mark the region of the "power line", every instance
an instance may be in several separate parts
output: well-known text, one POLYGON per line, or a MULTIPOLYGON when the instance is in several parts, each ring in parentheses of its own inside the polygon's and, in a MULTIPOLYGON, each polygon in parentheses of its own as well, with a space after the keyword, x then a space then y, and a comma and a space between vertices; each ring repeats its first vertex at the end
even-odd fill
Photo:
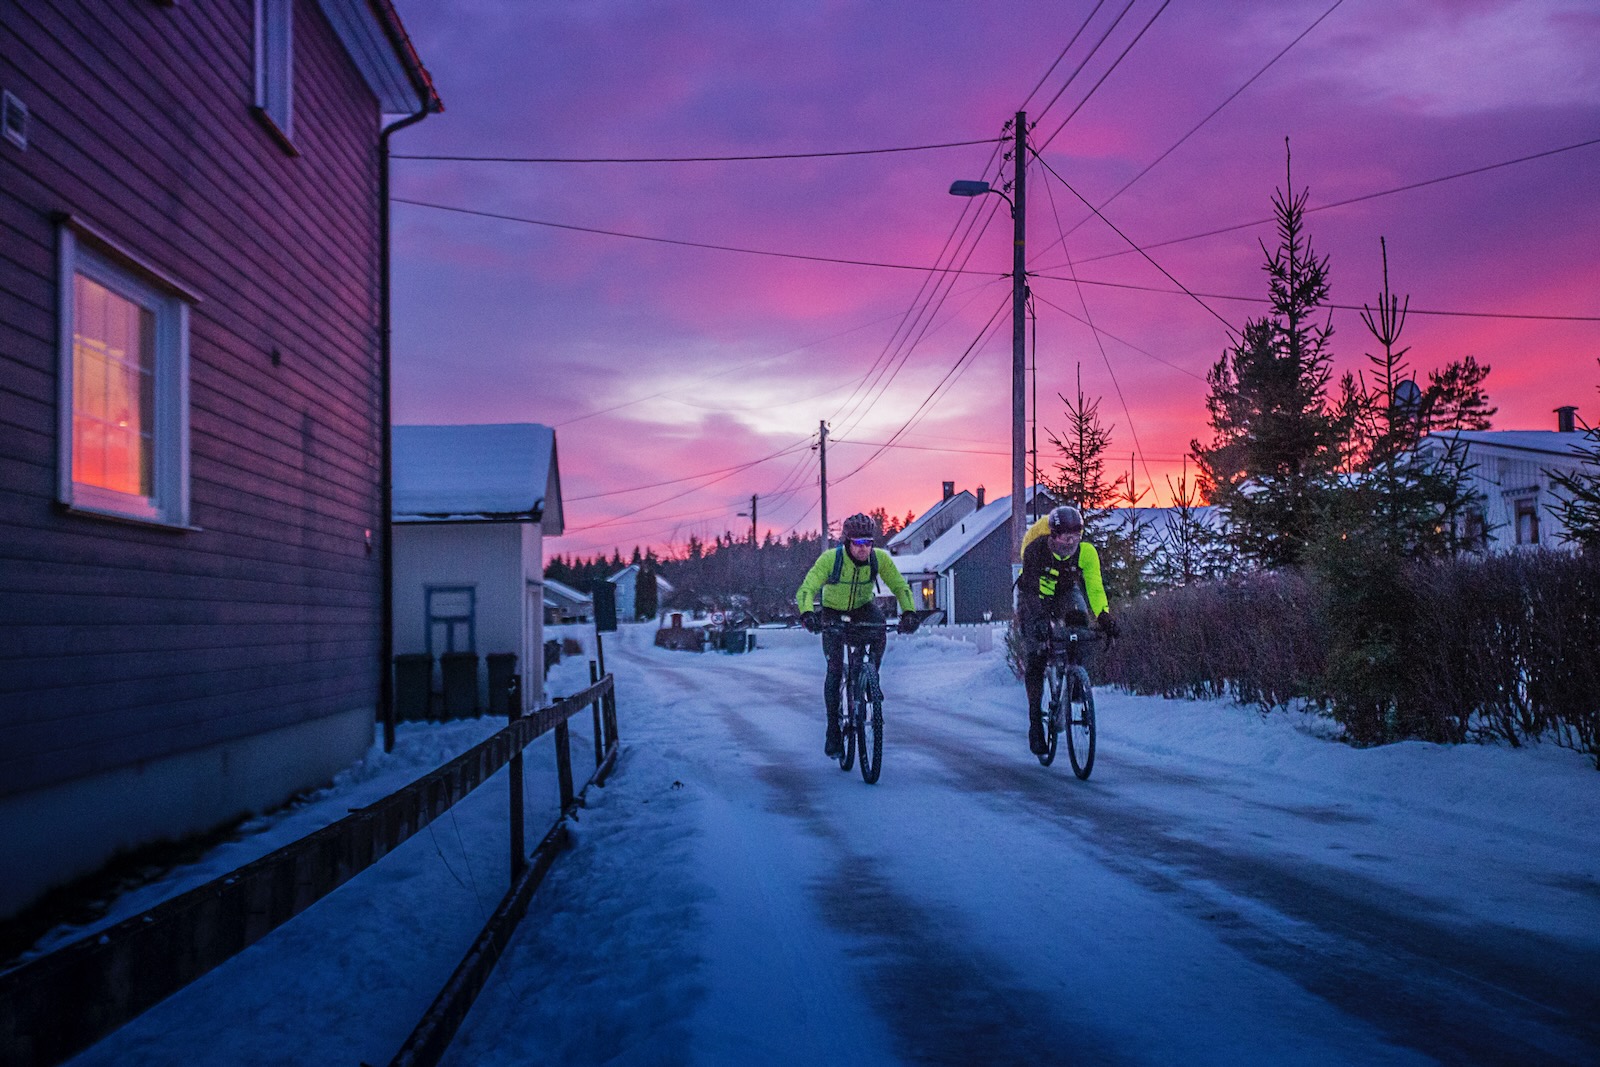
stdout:
POLYGON ((673 479, 630 488, 609 491, 581 496, 572 496, 564 497, 564 503, 570 503, 623 494, 696 480, 704 477, 747 469, 777 457, 791 453, 799 446, 795 444, 790 444, 777 451, 753 461, 673 479))
POLYGON ((823 158, 877 155, 943 149, 989 143, 1003 139, 992 138, 911 146, 798 153, 780 153, 722 156, 664 157, 520 157, 434 154, 391 154, 392 159, 431 161, 556 164, 642 164, 732 162, 823 158))
MULTIPOLYGON (((1600 137, 1589 140, 1392 188, 1306 208, 1304 214, 1310 214, 1422 188, 1441 183, 1600 144, 1600 137)), ((1264 217, 1187 236, 1151 243, 1128 250, 1104 253, 1078 260, 1078 265, 1122 256, 1134 251, 1159 248, 1272 223, 1276 221, 1275 217, 1264 217)))
MULTIPOLYGON (((1188 131, 1111 195, 1099 203, 1101 208, 1106 207, 1141 179, 1214 118, 1340 6, 1345 0, 1334 0, 1331 6, 1188 131)), ((1093 215, 1087 215, 1065 233, 1057 244, 1064 244, 1065 238, 1082 226, 1093 215)), ((1055 244, 1038 251, 1034 258, 1039 258, 1055 244)))
MULTIPOLYGON (((1172 0, 1163 0, 1162 5, 1133 38, 1078 104, 1049 137, 1034 150, 1036 154, 1046 148, 1085 105, 1103 83, 1127 56, 1132 49, 1165 10, 1172 0)), ((1128 8, 1132 6, 1131 0, 1128 8)))
MULTIPOLYGON (((1042 274, 1029 274, 1034 278, 1171 295, 1199 296, 1208 299, 1267 304, 1272 302, 1271 298, 1192 291, 1187 289, 1173 290, 1151 286, 1042 274)), ((1431 316, 1562 322, 1600 322, 1600 316, 1552 315, 1507 312, 1424 309, 1413 307, 1408 310, 1408 314, 1431 316)), ((1325 302, 1321 306, 1338 310, 1361 311, 1366 306, 1325 302)))
POLYGON ((1161 273, 1191 297, 1198 304, 1221 322, 1231 337, 1235 332, 1232 325, 1150 256, 1118 228, 1084 197, 1043 159, 1036 157, 1049 173, 1055 177, 1102 221, 1161 273))
POLYGON ((928 272, 988 274, 992 272, 969 271, 952 268, 940 268, 921 265, 898 264, 781 252, 667 238, 568 224, 434 203, 393 196, 392 202, 455 213, 551 228, 689 247, 807 261, 928 272))

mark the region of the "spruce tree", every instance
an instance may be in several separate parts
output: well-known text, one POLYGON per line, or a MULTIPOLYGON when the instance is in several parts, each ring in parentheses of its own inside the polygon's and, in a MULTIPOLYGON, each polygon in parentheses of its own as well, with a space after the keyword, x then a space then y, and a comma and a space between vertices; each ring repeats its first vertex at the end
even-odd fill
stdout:
POLYGON ((1226 517, 1228 539, 1238 554, 1267 568, 1300 562, 1317 527, 1341 453, 1341 416, 1329 399, 1331 318, 1316 322, 1329 293, 1327 259, 1317 257, 1303 228, 1307 192, 1293 193, 1292 172, 1287 172, 1286 187, 1273 195, 1279 244, 1271 251, 1262 243, 1272 309, 1264 318, 1246 322, 1235 345, 1221 357, 1208 376, 1211 390, 1206 403, 1214 436, 1211 444, 1190 443, 1199 465, 1202 492, 1226 517))

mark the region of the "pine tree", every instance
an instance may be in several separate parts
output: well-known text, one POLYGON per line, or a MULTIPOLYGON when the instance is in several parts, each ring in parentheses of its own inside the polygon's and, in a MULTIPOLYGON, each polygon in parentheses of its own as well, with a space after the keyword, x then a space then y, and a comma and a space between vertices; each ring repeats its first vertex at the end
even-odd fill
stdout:
POLYGON ((1546 472, 1555 486, 1559 487, 1561 497, 1557 509, 1566 527, 1562 540, 1577 546, 1585 553, 1600 553, 1600 426, 1593 427, 1583 424, 1585 443, 1575 447, 1582 460, 1579 470, 1571 473, 1556 471, 1546 472))
POLYGON ((1328 296, 1327 258, 1317 258, 1304 231, 1303 219, 1308 192, 1293 193, 1292 172, 1287 172, 1286 187, 1273 195, 1279 245, 1271 251, 1263 244, 1272 310, 1263 318, 1245 323, 1237 343, 1212 367, 1207 405, 1214 436, 1211 445, 1190 444, 1198 463, 1202 493, 1225 514, 1228 539, 1239 554, 1265 567, 1298 563, 1316 531, 1346 433, 1341 414, 1329 400, 1331 317, 1318 326, 1314 321, 1328 296))
POLYGON ((1178 587, 1225 576, 1229 570, 1229 555, 1224 551, 1220 534, 1199 509, 1203 505, 1198 491, 1190 480, 1186 462, 1176 484, 1168 476, 1167 481, 1172 500, 1168 523, 1159 535, 1151 566, 1152 576, 1158 586, 1178 587))

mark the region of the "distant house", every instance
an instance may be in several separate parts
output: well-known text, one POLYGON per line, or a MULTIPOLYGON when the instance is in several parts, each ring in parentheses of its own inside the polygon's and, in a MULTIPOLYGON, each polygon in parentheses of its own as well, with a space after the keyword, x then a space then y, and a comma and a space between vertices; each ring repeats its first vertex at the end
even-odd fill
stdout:
POLYGON ((593 597, 546 576, 543 580, 544 621, 548 625, 555 625, 590 622, 593 617, 593 597))
MULTIPOLYGON (((1011 531, 1011 500, 1007 495, 962 517, 924 549, 896 557, 896 566, 907 580, 918 609, 943 609, 949 623, 970 623, 1011 618, 1014 602, 1012 591, 1015 535, 1011 531)), ((1030 490, 1024 517, 1046 512, 1054 503, 1047 492, 1037 487, 1030 490)))
POLYGON ((393 429, 394 648, 397 654, 467 652, 480 656, 479 697, 481 707, 488 707, 486 656, 498 653, 515 653, 526 710, 542 704, 542 671, 528 666, 542 663, 544 618, 543 537, 562 534, 564 525, 554 430, 538 423, 446 426, 402 425, 393 429))
POLYGON ((1437 455, 1452 445, 1464 449, 1469 481, 1483 499, 1464 521, 1467 536, 1483 536, 1490 551, 1562 546, 1566 527, 1559 512, 1560 488, 1552 483, 1549 472, 1575 473, 1583 464, 1577 448, 1584 443, 1584 435, 1575 428, 1574 408, 1558 409, 1558 429, 1553 431, 1518 430, 1446 432, 1425 437, 1418 450, 1437 455))
POLYGON ((943 490, 941 500, 885 542, 885 548, 893 555, 916 552, 926 548, 958 521, 981 507, 984 490, 980 486, 976 499, 970 491, 955 492, 955 482, 948 481, 941 484, 943 490))
MULTIPOLYGON (((605 579, 616 587, 616 613, 619 621, 629 621, 637 619, 637 587, 641 568, 639 564, 633 564, 605 579)), ((672 584, 656 573, 658 610, 673 590, 672 584)))
POLYGON ((0 919, 125 849, 206 830, 322 783, 370 748, 381 680, 382 524, 381 140, 384 116, 438 111, 439 101, 390 4, 351 0, 209 0, 183 3, 35 0, 5 4, 0 35, 0 328, 0 460, 5 490, 0 497, 0 857, 0 919))

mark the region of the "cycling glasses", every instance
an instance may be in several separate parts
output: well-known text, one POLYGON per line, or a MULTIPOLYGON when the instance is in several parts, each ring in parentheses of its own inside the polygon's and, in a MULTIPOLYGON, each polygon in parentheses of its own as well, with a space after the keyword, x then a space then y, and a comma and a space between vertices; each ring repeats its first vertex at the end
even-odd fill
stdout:
POLYGON ((874 542, 874 538, 869 537, 865 538, 850 538, 850 544, 857 546, 871 546, 874 542))

